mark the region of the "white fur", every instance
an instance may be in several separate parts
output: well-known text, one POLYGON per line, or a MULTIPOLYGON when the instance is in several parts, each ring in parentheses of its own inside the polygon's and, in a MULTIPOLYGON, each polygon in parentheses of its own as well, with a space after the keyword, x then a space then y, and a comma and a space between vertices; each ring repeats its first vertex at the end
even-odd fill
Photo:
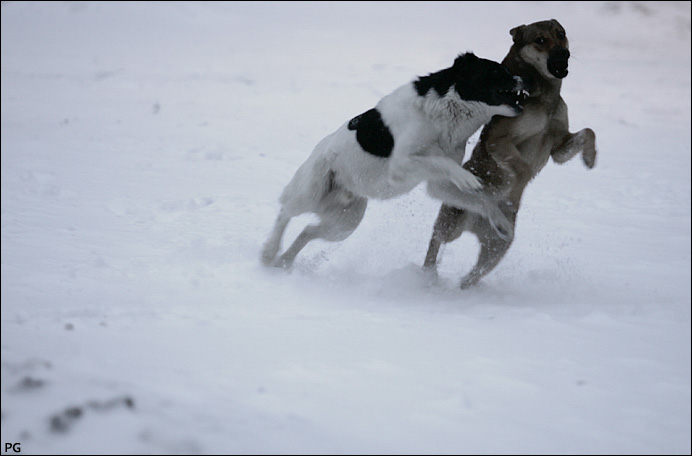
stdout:
POLYGON ((334 134, 324 150, 315 150, 327 161, 333 160, 331 168, 335 170, 339 182, 357 195, 370 198, 387 199, 407 193, 420 183, 429 180, 451 180, 462 190, 478 189, 482 186, 475 176, 459 165, 464 157, 466 143, 469 137, 495 114, 499 113, 497 107, 491 107, 479 102, 463 102, 452 88, 445 97, 438 97, 432 89, 425 97, 418 96, 412 84, 406 84, 382 99, 376 106, 395 139, 395 146, 390 157, 386 159, 366 153, 360 148, 353 131, 348 130, 345 123, 334 134))
POLYGON ((424 96, 419 96, 413 83, 408 83, 381 99, 376 107, 394 138, 394 147, 390 156, 386 158, 373 155, 363 150, 356 139, 356 132, 348 129, 348 121, 340 126, 336 131, 319 142, 308 159, 297 171, 280 196, 282 207, 273 230, 263 249, 262 260, 265 265, 289 266, 299 251, 312 239, 320 238, 332 241, 344 240, 356 229, 364 214, 368 198, 387 199, 407 193, 423 181, 428 181, 428 192, 434 197, 456 206, 483 214, 503 229, 511 226, 490 196, 480 192, 481 184, 473 174, 461 167, 468 138, 494 115, 515 116, 516 112, 509 106, 491 106, 481 102, 462 100, 453 87, 442 98, 432 89, 424 96), (290 218, 305 212, 312 212, 320 216, 320 223, 306 227, 293 244, 277 259, 281 238, 290 218))

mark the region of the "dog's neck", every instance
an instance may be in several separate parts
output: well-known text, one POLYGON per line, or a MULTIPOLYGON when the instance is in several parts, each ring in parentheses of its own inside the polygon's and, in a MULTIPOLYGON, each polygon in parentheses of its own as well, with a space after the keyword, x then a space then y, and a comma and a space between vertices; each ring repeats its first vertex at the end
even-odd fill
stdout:
POLYGON ((428 92, 422 99, 421 109, 433 120, 434 125, 452 125, 454 128, 448 133, 461 141, 465 141, 479 128, 490 120, 491 116, 487 114, 487 110, 482 102, 468 101, 462 100, 452 85, 444 96, 440 96, 433 91, 428 92), (445 119, 445 122, 438 122, 438 119, 445 119), (450 118, 454 121, 449 122, 450 118))

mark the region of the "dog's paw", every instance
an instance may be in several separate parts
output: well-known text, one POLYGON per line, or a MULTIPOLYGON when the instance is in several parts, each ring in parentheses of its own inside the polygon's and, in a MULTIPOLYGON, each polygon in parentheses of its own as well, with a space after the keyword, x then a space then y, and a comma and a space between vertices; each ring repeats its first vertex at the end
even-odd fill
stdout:
POLYGON ((273 247, 272 245, 268 245, 263 248, 260 257, 260 261, 262 265, 268 267, 274 265, 277 253, 278 253, 278 249, 273 247))
POLYGON ((290 257, 285 252, 284 254, 278 257, 272 264, 275 268, 287 270, 291 269, 292 265, 293 265, 294 257, 290 257))
POLYGON ((583 137, 584 144, 583 145, 582 155, 582 159, 587 168, 591 169, 595 166, 597 153, 595 143, 595 133, 589 128, 584 128, 580 133, 583 137))
POLYGON ((267 267, 272 266, 274 258, 271 257, 263 254, 260 257, 260 261, 263 266, 267 267))
POLYGON ((591 169, 595 167, 596 159, 596 150, 595 148, 590 150, 585 150, 582 155, 582 158, 584 163, 587 167, 587 168, 591 169))
POLYGON ((503 226, 503 224, 498 224, 491 220, 491 223, 498 236, 505 241, 511 241, 513 237, 513 232, 512 228, 507 226, 503 226))
POLYGON ((491 225, 501 239, 505 241, 509 242, 513 239, 514 231, 514 226, 510 220, 498 209, 495 213, 490 214, 489 221, 491 225))
POLYGON ((460 289, 465 290, 470 288, 476 285, 479 281, 481 277, 472 273, 461 279, 460 285, 460 289))
POLYGON ((430 266, 423 266, 422 271, 421 269, 423 280, 424 286, 429 288, 437 284, 439 280, 439 277, 436 265, 430 266))
POLYGON ((461 190, 480 190, 483 186, 482 182, 475 175, 464 169, 460 168, 457 172, 455 172, 452 178, 453 183, 461 190))

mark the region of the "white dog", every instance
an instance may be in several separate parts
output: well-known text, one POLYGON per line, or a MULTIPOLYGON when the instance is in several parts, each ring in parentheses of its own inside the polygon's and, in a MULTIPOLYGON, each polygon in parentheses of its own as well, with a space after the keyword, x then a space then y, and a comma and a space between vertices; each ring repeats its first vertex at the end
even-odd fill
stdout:
POLYGON ((301 249, 311 240, 319 238, 329 241, 343 241, 356 229, 364 215, 368 198, 388 199, 407 193, 423 181, 427 181, 429 195, 448 204, 478 213, 489 219, 498 234, 504 238, 512 238, 512 223, 503 215, 494 196, 482 190, 478 178, 461 166, 469 137, 495 115, 516 116, 522 111, 520 103, 528 94, 521 79, 513 76, 501 64, 466 53, 456 58, 452 67, 420 78, 399 88, 384 98, 372 109, 352 119, 318 143, 311 155, 297 171, 280 196, 281 209, 272 232, 264 246, 261 259, 264 265, 290 266, 301 249), (291 218, 307 212, 318 214, 320 222, 306 227, 288 249, 277 258, 283 234, 291 218))

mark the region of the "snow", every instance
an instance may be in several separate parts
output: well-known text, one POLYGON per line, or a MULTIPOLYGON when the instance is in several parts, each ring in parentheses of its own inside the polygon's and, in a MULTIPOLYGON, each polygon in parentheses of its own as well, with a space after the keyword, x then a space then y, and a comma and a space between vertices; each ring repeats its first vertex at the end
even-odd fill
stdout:
MULTIPOLYGON (((453 453, 690 454, 691 265, 690 2, 306 2, 2 2, 2 38, 2 443, 20 443, 22 454, 229 454, 453 453), (597 167, 588 171, 578 157, 565 165, 549 164, 525 191, 514 243, 503 262, 475 288, 461 291, 458 282, 474 263, 478 245, 469 233, 442 250, 439 283, 430 286, 419 272, 439 206, 421 187, 393 201, 371 201, 361 227, 343 243, 312 242, 298 257, 292 271, 261 267, 258 254, 277 213, 279 193, 319 140, 403 83, 448 66, 461 51, 500 61, 511 45, 510 28, 550 17, 561 21, 571 41, 570 73, 562 86, 573 132, 589 126, 597 133, 597 167)), ((286 240, 296 235, 309 216, 290 224, 286 240)))

